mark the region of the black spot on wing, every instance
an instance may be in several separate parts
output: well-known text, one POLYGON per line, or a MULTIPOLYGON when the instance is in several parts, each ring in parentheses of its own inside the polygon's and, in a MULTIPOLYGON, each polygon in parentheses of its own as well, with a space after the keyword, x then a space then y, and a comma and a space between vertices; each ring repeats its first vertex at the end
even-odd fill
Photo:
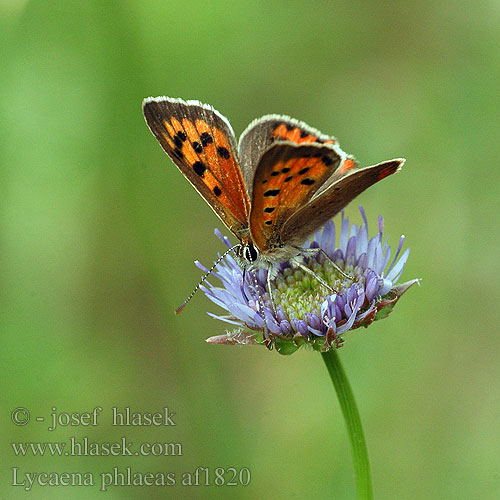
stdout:
POLYGON ((309 185, 313 185, 315 182, 315 180, 310 178, 306 178, 301 181, 301 184, 311 186, 309 185))
POLYGON ((276 208, 277 207, 266 207, 264 210, 264 212, 268 213, 272 213, 276 208))
POLYGON ((203 147, 205 147, 213 142, 213 138, 212 137, 208 132, 204 132, 200 135, 200 139, 202 143, 203 147))
POLYGON ((174 140, 174 143, 177 148, 182 148, 183 142, 180 138, 176 135, 173 140, 174 140))
POLYGON ((203 147, 202 146, 199 142, 195 141, 192 145, 195 152, 199 154, 200 153, 203 151, 203 147))
POLYGON ((185 133, 181 131, 178 131, 176 135, 173 138, 174 143, 177 148, 181 149, 183 144, 187 139, 187 137, 185 133))
POLYGON ((309 165, 308 167, 305 167, 298 172, 299 175, 303 175, 309 171, 310 169, 309 165))
POLYGON ((331 166, 334 162, 334 161, 331 157, 327 156, 323 156, 321 159, 322 162, 327 166, 331 166))
POLYGON ((225 159, 229 159, 230 155, 229 151, 224 147, 218 147, 217 150, 218 155, 225 159))
POLYGON ((193 168, 196 173, 197 174, 202 177, 203 177, 206 167, 202 162, 198 161, 197 161, 193 164, 193 168))
POLYGON ((216 185, 213 189, 213 191, 215 195, 215 196, 219 197, 222 193, 221 189, 217 186, 216 185))
POLYGON ((280 189, 275 189, 273 190, 269 190, 265 192, 264 193, 264 197, 272 197, 276 196, 280 193, 280 189))

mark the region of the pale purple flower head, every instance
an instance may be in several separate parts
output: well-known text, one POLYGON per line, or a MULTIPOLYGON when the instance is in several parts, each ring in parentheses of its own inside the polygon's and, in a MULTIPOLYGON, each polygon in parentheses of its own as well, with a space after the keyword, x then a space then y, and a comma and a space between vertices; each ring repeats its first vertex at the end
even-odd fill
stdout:
MULTIPOLYGON (((251 274, 243 271, 230 254, 218 264, 213 276, 221 281, 218 286, 210 285, 201 287, 208 298, 227 311, 226 315, 207 314, 213 317, 234 325, 235 331, 207 339, 211 343, 238 344, 263 343, 263 332, 266 327, 279 353, 290 354, 303 345, 311 345, 314 349, 323 351, 342 346, 344 334, 350 330, 371 324, 375 320, 386 317, 402 294, 419 280, 413 280, 397 286, 409 254, 409 248, 401 253, 404 235, 400 239, 396 252, 391 260, 391 248, 383 237, 383 218, 378 216, 378 233, 369 239, 367 219, 364 210, 360 207, 363 222, 360 226, 349 223, 349 219, 342 214, 337 244, 337 229, 333 221, 329 221, 322 229, 315 233, 307 246, 311 248, 322 248, 330 258, 339 268, 353 279, 346 278, 321 254, 305 258, 304 264, 325 280, 337 293, 333 293, 321 284, 312 276, 299 268, 293 268, 288 262, 280 263, 277 277, 272 281, 273 307, 267 288, 267 270, 259 269, 251 274), (263 312, 259 304, 263 304, 263 312)), ((232 243, 216 229, 216 235, 230 248, 232 243)), ((197 262, 199 268, 206 271, 205 267, 197 262)))

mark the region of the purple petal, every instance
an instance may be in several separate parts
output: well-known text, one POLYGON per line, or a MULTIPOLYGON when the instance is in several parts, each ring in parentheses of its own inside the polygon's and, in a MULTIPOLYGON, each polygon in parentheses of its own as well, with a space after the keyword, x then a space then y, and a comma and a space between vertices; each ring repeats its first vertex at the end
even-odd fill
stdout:
POLYGON ((367 267, 367 256, 366 251, 359 256, 359 257, 356 264, 357 266, 358 267, 364 269, 367 267))
POLYGON ((342 252, 344 256, 346 254, 346 250, 349 231, 349 221, 348 217, 344 217, 344 213, 342 211, 341 229, 339 241, 339 248, 342 252))
POLYGON ((380 287, 379 280, 375 272, 370 270, 366 278, 365 292, 367 299, 371 302, 377 295, 380 287))
POLYGON ((405 251, 398 262, 397 263, 392 269, 386 278, 394 282, 398 280, 397 279, 400 275, 405 265, 409 255, 410 250, 409 248, 405 250, 405 251))
POLYGON ((353 306, 352 312, 347 322, 339 327, 337 332, 339 335, 349 330, 352 326, 356 318, 357 313, 364 301, 365 296, 362 290, 359 290, 359 295, 353 306))
POLYGON ((241 326, 243 326, 243 323, 240 321, 235 321, 223 316, 217 315, 213 313, 209 312, 206 314, 213 318, 230 324, 241 326))
POLYGON ((273 312, 272 309, 265 307, 264 309, 264 313, 266 321, 266 324, 269 330, 273 333, 281 333, 280 325, 277 322, 273 312))
POLYGON ((395 255, 394 258, 389 267, 386 272, 390 272, 394 265, 399 255, 402 248, 405 237, 403 234, 400 238, 398 247, 395 255))
POLYGON ((358 208, 361 214, 364 224, 364 225, 367 230, 368 226, 368 225, 366 213, 362 205, 359 205, 358 208))
POLYGON ((309 330, 305 321, 301 320, 297 320, 295 325, 295 329, 305 338, 308 339, 309 337, 309 330))
POLYGON ((314 313, 310 313, 306 315, 306 321, 309 326, 315 330, 319 330, 321 327, 321 322, 318 316, 314 313))
POLYGON ((232 246, 228 238, 222 234, 218 228, 215 228, 214 231, 215 235, 229 248, 232 248, 232 246))
POLYGON ((356 238, 355 236, 351 236, 348 241, 345 254, 346 258, 349 260, 350 257, 355 257, 356 253, 356 238))
POLYGON ((336 234, 336 227, 332 219, 325 224, 321 236, 319 240, 320 246, 331 258, 335 250, 336 234))
POLYGON ((279 325, 280 327, 281 333, 285 335, 290 335, 292 332, 292 328, 289 322, 290 321, 284 320, 282 321, 281 321, 279 325))
POLYGON ((383 233, 384 225, 384 221, 383 217, 379 215, 378 218, 378 222, 379 232, 380 234, 383 233))
POLYGON ((280 308, 278 308, 276 312, 276 315, 278 322, 287 321, 288 321, 288 318, 285 312, 280 308))
POLYGON ((385 296, 391 290, 393 286, 393 282, 392 281, 385 278, 382 278, 382 285, 379 289, 378 294, 381 296, 385 296))

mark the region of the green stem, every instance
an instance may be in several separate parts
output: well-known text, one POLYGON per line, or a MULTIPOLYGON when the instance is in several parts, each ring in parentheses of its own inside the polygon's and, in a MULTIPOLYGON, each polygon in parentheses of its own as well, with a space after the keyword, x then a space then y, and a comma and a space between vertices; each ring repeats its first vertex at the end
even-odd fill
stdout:
POLYGON ((359 414, 352 391, 338 355, 335 348, 329 351, 321 353, 335 388, 345 421, 352 449, 357 493, 358 500, 373 500, 373 494, 370 469, 367 448, 363 432, 359 414))

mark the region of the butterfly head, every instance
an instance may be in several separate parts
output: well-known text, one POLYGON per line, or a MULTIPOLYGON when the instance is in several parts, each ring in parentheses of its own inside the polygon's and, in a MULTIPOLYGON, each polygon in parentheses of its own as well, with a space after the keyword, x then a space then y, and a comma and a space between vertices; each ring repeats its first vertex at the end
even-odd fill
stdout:
MULTIPOLYGON (((241 268, 249 270, 266 269, 269 271, 274 268, 280 262, 284 262, 294 258, 301 252, 301 249, 293 246, 280 243, 265 249, 259 249, 255 243, 250 240, 245 239, 239 244, 233 247, 234 251, 235 259, 241 268)), ((274 276, 274 271, 270 274, 274 276)))
POLYGON ((243 268, 246 268, 256 263, 259 259, 260 253, 258 249, 253 244, 251 241, 245 241, 238 245, 234 248, 234 252, 239 265, 243 268))

